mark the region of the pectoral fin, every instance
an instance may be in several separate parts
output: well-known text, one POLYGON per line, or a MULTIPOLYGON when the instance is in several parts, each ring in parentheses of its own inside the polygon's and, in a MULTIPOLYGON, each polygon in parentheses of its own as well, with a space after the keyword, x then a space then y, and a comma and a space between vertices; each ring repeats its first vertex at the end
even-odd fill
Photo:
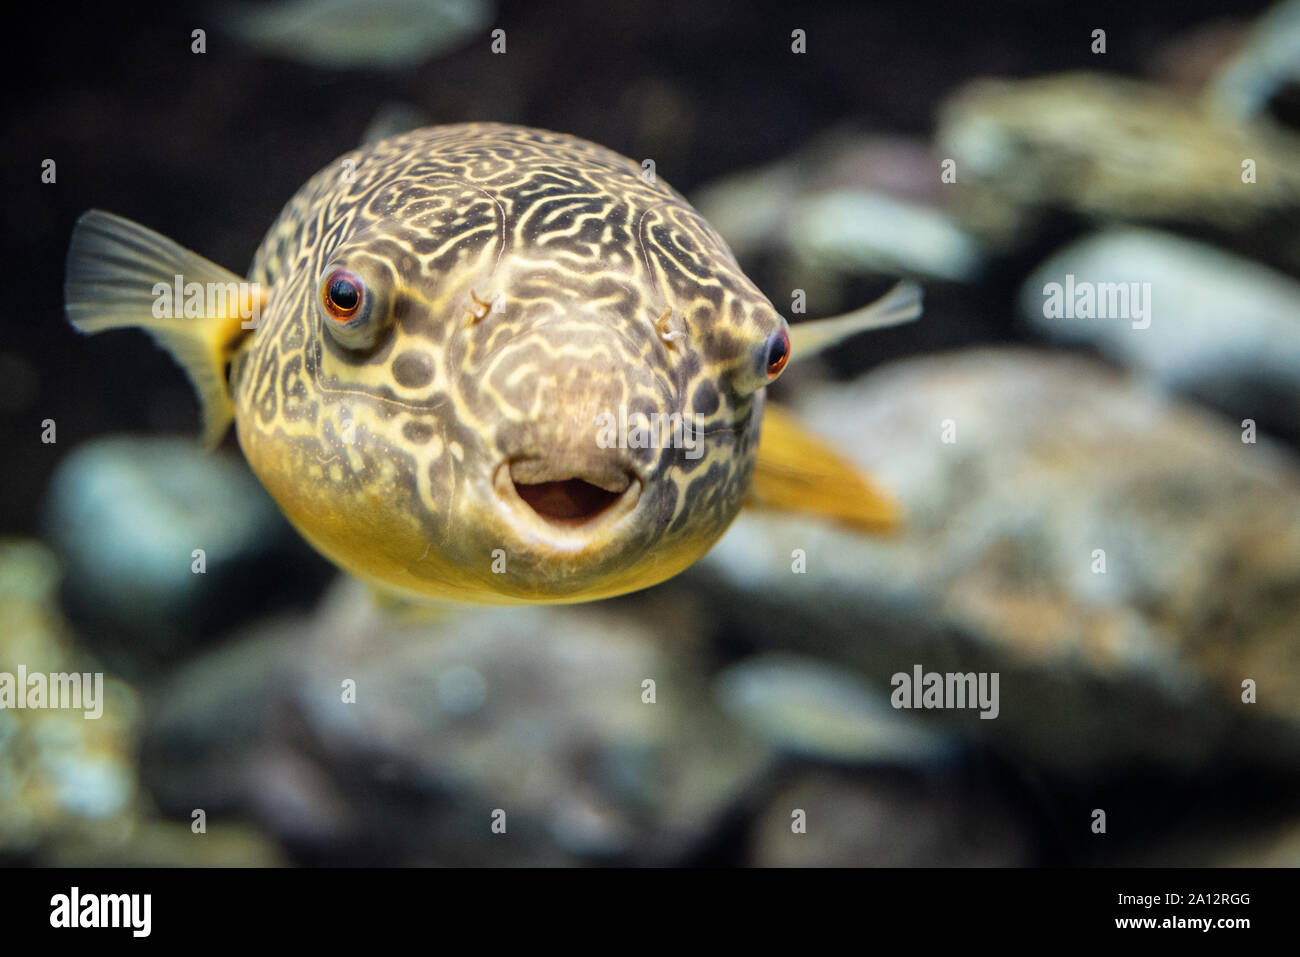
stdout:
POLYGON ((768 403, 764 415, 759 451, 752 485, 751 502, 757 506, 816 514, 855 529, 876 532, 896 530, 901 522, 901 509, 894 498, 876 486, 853 465, 824 441, 814 435, 794 416, 768 403))
POLYGON ((840 316, 796 323, 790 326, 791 348, 790 363, 806 359, 863 332, 885 328, 911 321, 919 317, 922 311, 922 295, 920 287, 912 281, 901 281, 877 301, 854 311, 840 316))
POLYGON ((372 609, 391 623, 400 627, 440 626, 463 612, 463 607, 431 599, 419 599, 407 594, 384 588, 380 583, 368 583, 367 588, 372 609))
POLYGON ((137 327, 149 333, 184 368, 202 402, 205 446, 215 447, 234 417, 226 371, 227 363, 250 331, 244 319, 261 314, 262 292, 232 273, 131 220, 94 209, 80 217, 71 236, 65 284, 65 300, 69 321, 81 332, 91 334, 114 328, 137 327), (202 304, 176 314, 177 282, 182 290, 200 290, 202 304))

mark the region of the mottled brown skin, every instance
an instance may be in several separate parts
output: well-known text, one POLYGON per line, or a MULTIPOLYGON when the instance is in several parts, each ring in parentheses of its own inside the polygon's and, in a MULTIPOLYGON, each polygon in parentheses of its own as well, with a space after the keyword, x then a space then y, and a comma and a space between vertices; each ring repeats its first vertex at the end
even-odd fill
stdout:
POLYGON ((606 597, 662 581, 698 560, 732 522, 748 489, 760 432, 766 342, 785 322, 740 270, 723 241, 680 195, 625 157, 571 136, 499 124, 469 124, 422 129, 354 151, 314 176, 289 203, 255 255, 250 277, 270 291, 260 326, 231 365, 238 437, 252 467, 297 527, 328 557, 360 577, 402 592, 468 602, 567 602, 606 597), (622 407, 649 413, 691 412, 704 418, 703 457, 689 460, 681 448, 601 449, 596 442, 596 415, 622 407), (371 348, 346 348, 330 332, 320 302, 321 278, 340 266, 356 271, 383 297, 385 328, 371 348), (533 482, 572 477, 632 485, 615 506, 584 525, 548 523, 525 505, 502 475, 533 482))

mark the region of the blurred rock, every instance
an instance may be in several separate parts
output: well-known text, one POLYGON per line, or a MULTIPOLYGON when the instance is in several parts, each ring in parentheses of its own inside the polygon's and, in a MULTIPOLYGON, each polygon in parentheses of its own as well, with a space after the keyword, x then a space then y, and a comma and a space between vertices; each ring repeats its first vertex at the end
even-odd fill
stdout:
POLYGON ((1295 458, 1265 440, 1246 446, 1236 424, 1171 402, 1093 362, 1024 350, 974 350, 894 364, 841 389, 825 389, 803 402, 803 418, 901 497, 906 515, 906 531, 894 541, 869 540, 802 517, 756 513, 742 517, 694 573, 696 587, 713 596, 737 632, 764 646, 803 651, 850 665, 880 694, 890 694, 893 675, 924 671, 1000 674, 1000 712, 990 721, 973 710, 917 711, 916 716, 954 725, 1014 758, 1076 780, 1128 766, 1198 768, 1224 761, 1290 769, 1300 758, 1300 666, 1293 643, 1300 621, 1300 472, 1295 458), (1242 703, 1244 679, 1258 682, 1259 704, 1242 703))
POLYGON ((982 268, 982 255, 974 243, 941 208, 947 196, 941 183, 939 164, 926 144, 897 137, 868 136, 833 130, 815 140, 796 154, 766 166, 737 173, 703 186, 692 194, 692 202, 727 241, 741 262, 752 263, 761 256, 773 258, 781 283, 804 289, 823 312, 851 307, 844 290, 846 276, 903 273, 949 281, 969 279, 982 268))
POLYGON ((209 821, 205 833, 194 834, 190 823, 145 819, 137 822, 121 841, 105 845, 62 842, 48 851, 48 865, 56 867, 155 867, 281 867, 289 863, 282 852, 258 829, 230 821, 209 821))
MULTIPOLYGON (((0 708, 0 849, 0 854, 38 856, 52 842, 108 843, 128 829, 140 810, 140 796, 134 774, 133 753, 140 706, 132 688, 110 677, 102 684, 102 715, 97 719, 88 718, 83 710, 44 708, 0 708)), ((40 544, 13 540, 0 544, 0 672, 16 676, 21 665, 28 674, 97 671, 97 667, 75 654, 55 601, 59 575, 57 560, 40 544)))
POLYGON ((758 817, 753 838, 752 864, 769 867, 959 867, 1026 866, 1035 863, 1032 840, 1020 820, 993 793, 953 787, 949 780, 918 775, 876 772, 867 774, 817 770, 800 774, 772 799, 758 817), (798 834, 793 829, 795 810, 804 812, 806 831, 798 834))
POLYGON ((45 501, 45 524, 50 541, 66 565, 66 598, 73 614, 94 626, 98 651, 111 655, 115 666, 129 668, 151 655, 167 657, 185 652, 192 644, 269 605, 312 592, 327 567, 295 535, 269 496, 242 463, 222 453, 205 454, 190 440, 175 438, 110 437, 89 442, 72 451, 58 466, 45 501), (202 549, 204 573, 196 573, 195 549, 202 549), (112 632, 119 638, 110 649, 112 632))
POLYGON ((971 281, 982 267, 981 254, 975 242, 942 211, 867 192, 839 191, 819 194, 801 201, 791 210, 790 243, 797 261, 815 267, 834 269, 849 274, 898 273, 950 281, 971 281))
MULTIPOLYGON (((277 863, 280 855, 258 833, 213 820, 206 835, 193 835, 188 825, 156 821, 148 797, 140 788, 135 759, 142 716, 139 695, 126 683, 108 674, 103 679, 99 718, 89 717, 84 709, 0 707, 0 858, 56 866, 171 866, 185 863, 242 865, 277 863)), ((59 573, 57 560, 45 547, 33 542, 0 541, 0 671, 12 675, 23 665, 28 673, 99 672, 102 667, 75 648, 55 602, 59 573)))
POLYGON ((725 670, 715 682, 715 692, 722 708, 765 738, 777 751, 813 759, 846 764, 893 762, 920 763, 941 758, 955 747, 910 715, 891 708, 886 695, 874 694, 843 669, 813 659, 782 653, 767 653, 747 659, 725 670))
POLYGON ((307 623, 304 618, 287 616, 257 623, 231 636, 217 648, 172 671, 153 689, 141 757, 142 772, 158 802, 179 815, 201 806, 211 814, 230 814, 239 811, 247 782, 238 774, 240 764, 257 759, 276 726, 287 720, 283 703, 284 689, 293 685, 307 623))
POLYGON ((251 49, 322 69, 343 70, 404 70, 456 49, 487 28, 496 12, 493 0, 278 0, 272 3, 231 5, 221 10, 219 21, 225 30, 251 49))
MULTIPOLYGON (((1214 107, 1233 117, 1271 121, 1270 107, 1276 114, 1289 112, 1278 101, 1283 97, 1288 97, 1290 110, 1300 106, 1300 0, 1286 0, 1275 5, 1252 27, 1249 37, 1211 83, 1208 94, 1214 107)), ((1300 122, 1300 115, 1290 113, 1293 125, 1300 122)))
POLYGON ((1123 363, 1153 375, 1160 383, 1198 398, 1240 419, 1252 418, 1264 429, 1300 440, 1300 283, 1265 267, 1197 243, 1154 231, 1121 229, 1090 237, 1054 254, 1025 283, 1021 291, 1022 312, 1043 332, 1062 341, 1087 342, 1123 363), (1150 288, 1149 328, 1122 318, 1050 318, 1045 315, 1045 285, 1064 282, 1068 273, 1078 282, 1136 284, 1128 290, 1150 288))
POLYGON ((1149 60, 1142 65, 1153 81, 1184 97, 1193 98, 1203 96, 1211 83, 1242 47, 1251 30, 1249 24, 1235 19, 1217 19, 1207 22, 1194 23, 1157 44, 1149 60))
POLYGON ((1300 138, 1278 126, 1236 120, 1194 101, 1138 81, 1090 73, 1070 73, 1029 80, 979 80, 960 89, 942 108, 937 138, 938 153, 957 163, 956 209, 964 226, 1003 250, 1029 244, 1054 215, 1063 213, 1101 222, 1150 222, 1211 229, 1258 256, 1293 266, 1300 265, 1300 237, 1293 226, 1300 215, 1300 138), (1243 160, 1255 161, 1255 183, 1243 183, 1243 160))
POLYGON ((551 865, 589 862, 666 863, 686 860, 709 840, 771 763, 771 751, 711 705, 693 629, 667 614, 656 621, 612 607, 457 610, 433 620, 376 606, 360 584, 340 582, 313 620, 275 626, 184 667, 161 695, 144 753, 148 780, 164 805, 177 813, 197 804, 249 815, 285 840, 302 860, 334 863, 551 865), (656 703, 642 703, 644 680, 654 680, 656 703), (506 833, 492 833, 493 813, 505 811, 506 833), (355 682, 355 703, 346 701, 348 682, 355 682))
POLYGON ((692 203, 721 234, 741 260, 783 247, 790 241, 789 220, 791 209, 804 198, 826 192, 848 191, 886 194, 921 205, 936 205, 941 197, 937 164, 927 143, 902 138, 859 134, 837 130, 821 135, 790 156, 764 166, 737 172, 699 187, 692 195, 692 203))

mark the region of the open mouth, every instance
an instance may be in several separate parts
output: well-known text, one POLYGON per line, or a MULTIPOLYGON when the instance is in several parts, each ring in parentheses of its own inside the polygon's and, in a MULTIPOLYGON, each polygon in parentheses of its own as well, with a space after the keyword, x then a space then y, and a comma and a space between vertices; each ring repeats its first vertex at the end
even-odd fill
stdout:
POLYGON ((573 475, 561 476, 553 464, 537 460, 520 460, 503 465, 498 472, 497 485, 501 492, 507 484, 526 507, 549 524, 570 527, 583 525, 612 512, 623 512, 635 504, 640 492, 640 481, 633 475, 620 469, 603 470, 598 474, 573 475))
POLYGON ((591 520, 610 507, 621 497, 621 493, 611 492, 580 479, 574 479, 537 483, 515 483, 515 488, 521 499, 540 516, 550 522, 577 524, 591 520))

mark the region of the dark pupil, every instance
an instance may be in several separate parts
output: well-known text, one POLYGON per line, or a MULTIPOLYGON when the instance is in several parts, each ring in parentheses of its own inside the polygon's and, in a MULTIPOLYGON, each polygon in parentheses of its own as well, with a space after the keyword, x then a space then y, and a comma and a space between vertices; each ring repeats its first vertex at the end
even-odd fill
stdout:
POLYGON ((335 306, 344 311, 350 311, 357 306, 359 299, 358 290, 353 283, 345 279, 338 279, 331 285, 329 293, 331 300, 335 306))
POLYGON ((788 344, 785 336, 777 335, 773 339, 769 346, 768 357, 768 368, 771 369, 779 366, 786 356, 788 349, 788 344))

